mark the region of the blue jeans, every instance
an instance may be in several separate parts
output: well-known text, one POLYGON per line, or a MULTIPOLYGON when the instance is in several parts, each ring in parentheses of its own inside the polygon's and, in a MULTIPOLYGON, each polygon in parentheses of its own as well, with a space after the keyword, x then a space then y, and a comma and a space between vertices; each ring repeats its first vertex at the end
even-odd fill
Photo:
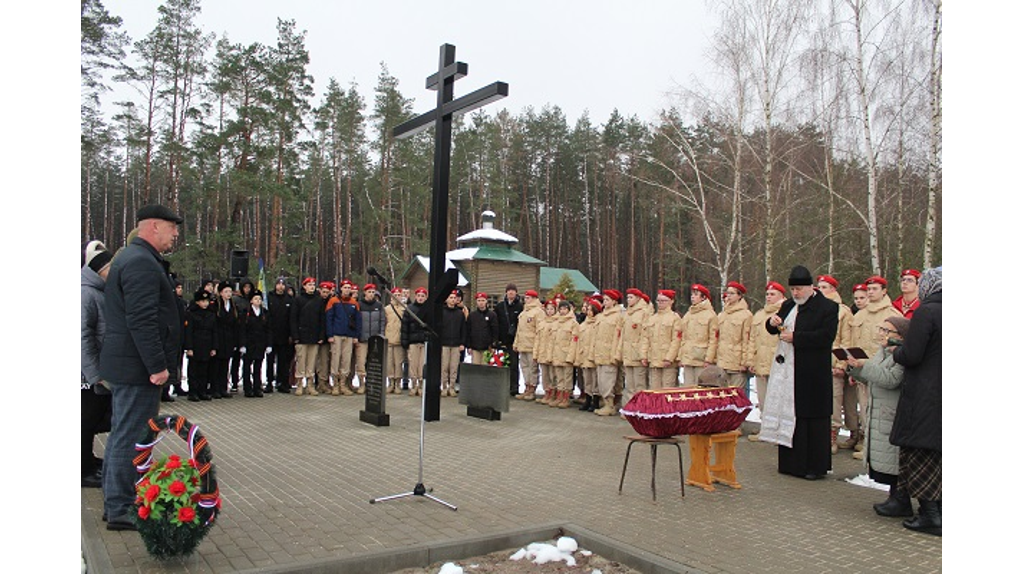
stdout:
POLYGON ((147 381, 144 385, 111 384, 112 400, 111 428, 105 448, 103 479, 104 509, 109 519, 122 518, 130 513, 136 496, 135 484, 139 476, 132 459, 136 456, 135 445, 146 436, 148 420, 159 416, 160 400, 162 387, 152 385, 147 381))

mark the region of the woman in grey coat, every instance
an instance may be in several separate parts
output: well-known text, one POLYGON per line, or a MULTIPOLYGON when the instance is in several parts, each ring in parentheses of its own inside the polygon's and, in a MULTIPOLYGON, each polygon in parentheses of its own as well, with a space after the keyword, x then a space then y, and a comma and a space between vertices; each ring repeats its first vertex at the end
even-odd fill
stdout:
POLYGON ((879 326, 879 331, 884 331, 889 343, 869 360, 850 359, 849 363, 851 376, 868 384, 869 396, 867 415, 866 459, 870 479, 889 486, 888 500, 872 505, 878 515, 890 517, 913 517, 913 510, 908 492, 898 488, 897 482, 899 471, 899 447, 892 445, 889 440, 904 377, 904 368, 893 360, 893 350, 900 344, 909 327, 909 319, 894 316, 887 319, 879 326))
POLYGON ((93 249, 86 254, 86 263, 81 270, 81 465, 82 487, 100 488, 102 484, 102 460, 95 456, 93 450, 95 435, 109 430, 111 413, 111 395, 104 385, 99 372, 99 355, 105 328, 105 322, 103 313, 105 280, 113 256, 96 240, 88 245, 99 244, 99 248, 93 249))

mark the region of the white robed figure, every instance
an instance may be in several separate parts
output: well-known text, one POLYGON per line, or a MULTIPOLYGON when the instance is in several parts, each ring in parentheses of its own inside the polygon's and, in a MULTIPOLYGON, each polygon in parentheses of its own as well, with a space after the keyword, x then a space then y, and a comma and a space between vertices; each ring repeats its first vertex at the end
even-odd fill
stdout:
MULTIPOLYGON (((760 440, 791 448, 796 422, 794 391, 794 347, 792 343, 784 341, 780 338, 777 346, 775 359, 771 367, 766 389, 766 396, 762 400, 763 407, 761 417, 760 440)), ((782 329, 793 332, 799 307, 795 304, 791 311, 783 320, 782 329)))

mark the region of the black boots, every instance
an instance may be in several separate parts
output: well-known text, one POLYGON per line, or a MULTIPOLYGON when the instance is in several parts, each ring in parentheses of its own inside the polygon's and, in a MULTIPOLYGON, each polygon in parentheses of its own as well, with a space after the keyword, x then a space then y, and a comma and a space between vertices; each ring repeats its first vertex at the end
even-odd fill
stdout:
POLYGON ((920 505, 918 515, 910 519, 903 521, 903 526, 908 529, 941 537, 941 501, 932 501, 919 499, 920 505))
POLYGON ((593 398, 590 394, 586 395, 585 401, 579 408, 580 411, 591 411, 592 409, 591 407, 593 398))
POLYGON ((889 496, 887 500, 881 503, 877 503, 872 506, 878 515, 886 517, 914 517, 913 509, 909 494, 903 490, 897 490, 896 485, 890 485, 889 496))

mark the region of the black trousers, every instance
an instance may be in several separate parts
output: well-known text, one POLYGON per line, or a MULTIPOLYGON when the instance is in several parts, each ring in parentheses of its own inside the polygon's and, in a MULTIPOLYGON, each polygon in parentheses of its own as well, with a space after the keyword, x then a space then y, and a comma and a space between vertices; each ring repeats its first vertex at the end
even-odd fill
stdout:
POLYGON ((511 396, 516 396, 519 392, 519 353, 511 349, 511 345, 506 347, 506 351, 508 360, 507 362, 509 373, 509 387, 511 396))
POLYGON ((228 394, 228 385, 230 356, 217 356, 211 359, 211 375, 209 387, 211 396, 222 396, 228 394))
POLYGON ((189 359, 188 368, 189 395, 196 397, 210 396, 211 390, 211 383, 214 379, 214 366, 215 360, 210 358, 199 360, 195 357, 189 359))
POLYGON ((277 390, 285 389, 290 391, 290 372, 291 364, 294 358, 294 345, 285 343, 286 344, 273 344, 272 351, 267 357, 267 373, 268 383, 272 382, 276 384, 277 390))
POLYGON ((243 389, 245 394, 251 394, 257 390, 262 392, 262 373, 265 348, 260 348, 255 353, 248 350, 244 357, 243 380, 243 389))
POLYGON ((240 368, 244 362, 241 353, 236 349, 230 354, 230 379, 232 388, 237 388, 240 378, 240 368))
POLYGON ((98 395, 93 389, 81 389, 81 468, 82 476, 92 475, 97 467, 93 451, 94 439, 97 434, 109 431, 111 422, 111 394, 98 395))

